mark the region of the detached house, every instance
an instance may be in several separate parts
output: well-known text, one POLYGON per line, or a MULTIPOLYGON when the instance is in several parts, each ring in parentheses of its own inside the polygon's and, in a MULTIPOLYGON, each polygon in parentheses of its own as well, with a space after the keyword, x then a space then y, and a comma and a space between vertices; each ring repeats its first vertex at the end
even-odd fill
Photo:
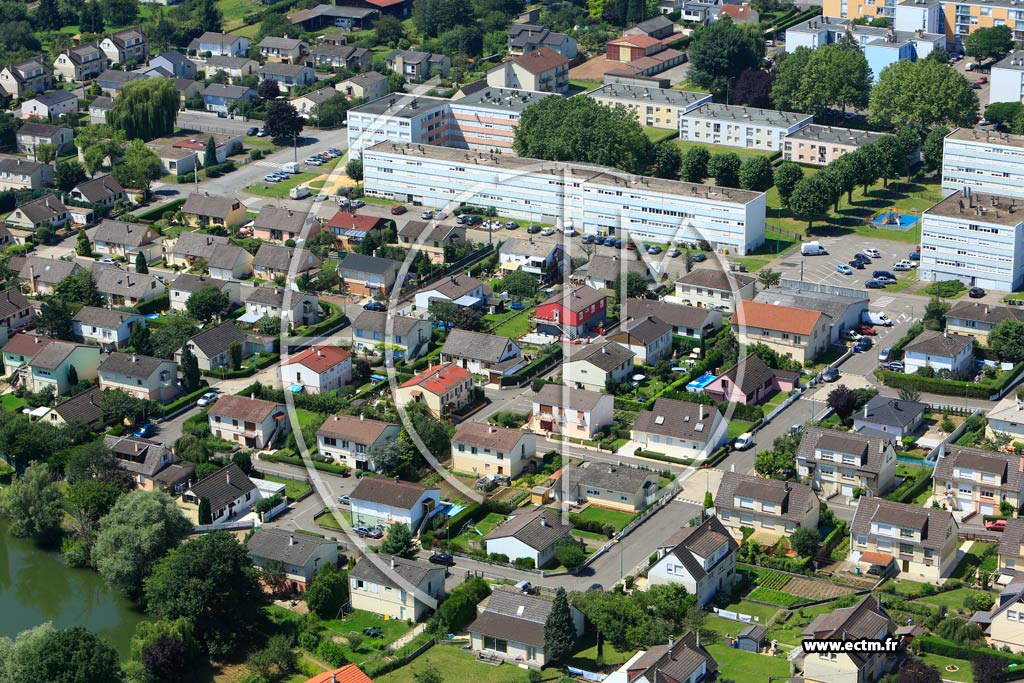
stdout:
POLYGON ((947 312, 945 318, 946 325, 945 329, 947 333, 972 336, 978 344, 988 345, 989 332, 1005 320, 1024 321, 1024 312, 1018 307, 1004 306, 967 300, 963 300, 955 303, 947 312))
POLYGON ((70 193, 73 200, 90 203, 101 203, 112 209, 118 200, 123 201, 127 198, 124 188, 109 174, 78 184, 70 193))
POLYGON ((737 553, 739 546, 717 516, 709 515, 700 524, 682 528, 659 545, 657 551, 658 558, 649 570, 647 587, 673 583, 682 584, 689 593, 696 596, 701 607, 712 600, 719 590, 728 591, 736 580, 735 570, 737 553))
POLYGON ((733 331, 741 345, 764 344, 779 354, 802 363, 814 359, 829 348, 831 319, 826 314, 816 311, 744 300, 740 300, 731 321, 733 331))
MULTIPOLYGON (((227 367, 230 362, 229 352, 231 345, 236 342, 242 346, 243 359, 248 358, 259 352, 273 352, 275 341, 271 338, 248 335, 241 330, 230 320, 202 331, 188 341, 186 345, 195 356, 201 370, 214 370, 221 367, 227 367)), ((175 359, 180 365, 182 352, 180 349, 175 355, 175 359)))
POLYGON ((138 314, 97 307, 85 306, 78 311, 72 318, 72 327, 75 337, 85 342, 98 344, 105 351, 121 348, 128 342, 133 324, 146 326, 144 317, 138 314))
POLYGON ((99 383, 102 389, 118 389, 138 398, 164 404, 176 399, 181 391, 177 374, 177 364, 173 361, 148 356, 114 352, 105 358, 99 368, 99 383))
POLYGON ((325 87, 308 92, 303 95, 294 98, 290 102, 296 109, 302 118, 315 118, 318 114, 318 107, 340 94, 332 87, 325 87))
POLYGON ((566 338, 571 341, 587 335, 602 327, 606 318, 606 296, 592 287, 584 285, 568 291, 559 292, 537 306, 534 319, 538 332, 566 338))
POLYGON ((529 424, 530 429, 536 433, 546 437, 557 434, 591 440, 598 431, 614 422, 613 397, 607 394, 569 388, 551 384, 547 384, 538 392, 532 395, 532 414, 529 424))
POLYGON ((181 232, 171 248, 166 249, 165 260, 168 266, 184 268, 190 268, 202 259, 208 259, 217 246, 231 244, 228 237, 224 236, 206 234, 197 232, 181 232))
POLYGON ((434 417, 447 417, 459 412, 473 402, 473 380, 470 372, 452 363, 436 365, 419 372, 396 389, 394 398, 397 405, 407 406, 415 402, 423 402, 434 417))
POLYGON ((314 324, 319 320, 319 308, 317 296, 298 292, 288 291, 275 287, 254 287, 243 299, 247 311, 238 320, 244 323, 254 323, 266 317, 278 318, 289 328, 314 324))
POLYGON ((747 357, 716 378, 704 388, 704 392, 719 402, 735 402, 747 405, 759 405, 778 392, 789 393, 799 385, 800 372, 771 369, 757 354, 750 353, 747 357))
POLYGON ((134 27, 116 32, 100 41, 100 48, 112 65, 118 65, 128 62, 143 63, 148 55, 148 44, 145 36, 138 25, 134 27))
POLYGON ((508 361, 515 361, 521 358, 523 352, 510 338, 478 332, 473 332, 456 328, 451 330, 441 351, 440 363, 454 363, 474 374, 485 375, 493 369, 499 372, 508 361))
POLYGON ((398 230, 399 245, 407 249, 415 249, 426 254, 431 263, 440 264, 446 261, 445 253, 446 249, 466 245, 466 230, 464 226, 447 224, 435 221, 430 222, 413 220, 408 222, 398 230))
POLYGON ((210 78, 220 73, 225 73, 228 77, 230 83, 234 84, 241 79, 251 75, 257 75, 259 63, 246 57, 218 56, 211 56, 202 66, 206 77, 210 78))
POLYGON ((285 573, 285 589, 290 592, 304 592, 307 586, 322 568, 329 565, 334 566, 338 560, 338 543, 332 540, 317 538, 301 533, 295 533, 279 528, 259 528, 246 543, 250 558, 255 566, 262 569, 279 564, 285 573))
POLYGON ((617 384, 627 380, 633 375, 635 352, 616 342, 599 342, 580 346, 570 346, 568 357, 563 359, 562 372, 563 381, 571 387, 599 392, 605 391, 609 380, 617 384))
POLYGON ((133 264, 137 254, 142 253, 148 262, 158 259, 162 256, 162 238, 153 228, 142 224, 108 219, 104 219, 92 232, 91 236, 94 249, 98 253, 121 257, 133 264))
POLYGON ((365 214, 358 214, 348 210, 340 210, 328 221, 324 229, 336 236, 335 243, 340 249, 354 251, 355 246, 362 242, 372 231, 376 230, 378 236, 383 235, 383 231, 390 225, 390 221, 383 218, 365 214))
POLYGON ((475 422, 463 422, 452 439, 452 467, 454 471, 481 476, 497 475, 512 478, 519 476, 525 468, 532 465, 536 456, 536 436, 518 429, 513 429, 475 422))
POLYGON ((267 36, 258 44, 260 56, 267 62, 279 63, 298 64, 302 61, 303 56, 308 52, 308 45, 302 40, 285 37, 279 37, 267 36))
POLYGON ((897 463, 896 453, 889 439, 814 427, 805 427, 796 457, 797 473, 801 480, 809 479, 814 489, 821 492, 827 498, 837 494, 848 498, 863 494, 882 497, 894 487, 897 463))
POLYGON ((23 332, 19 332, 12 335, 2 348, 4 370, 5 376, 17 371, 27 371, 28 363, 46 346, 57 340, 51 338, 23 332))
POLYGON ((200 37, 193 40, 188 47, 189 51, 198 52, 201 56, 210 52, 210 56, 237 57, 243 57, 247 55, 249 50, 249 39, 243 36, 223 33, 205 32, 200 37))
MULTIPOLYGON (((983 630, 987 646, 998 649, 1005 649, 1018 654, 1024 651, 1024 638, 1022 638, 1022 622, 1024 618, 1020 615, 1024 608, 1024 585, 1018 573, 1009 571, 1010 583, 1004 586, 996 602, 989 611, 977 611, 970 619, 970 623, 978 625, 983 630)), ((1021 520, 1013 519, 1008 520, 1007 531, 1009 530, 1009 522, 1017 522, 1021 520)))
POLYGON ((636 513, 653 502, 659 489, 657 473, 630 467, 624 467, 592 462, 576 466, 563 467, 561 475, 561 486, 554 486, 556 497, 566 506, 581 506, 588 503, 593 506, 636 513))
MULTIPOLYGON (((368 71, 356 75, 335 85, 336 89, 351 98, 361 98, 371 101, 387 95, 387 77, 375 71, 368 71)), ((318 63, 326 60, 330 66, 344 66, 348 69, 347 64, 337 64, 332 56, 317 57, 318 63)), ((322 44, 316 50, 323 51, 327 46, 322 44)))
POLYGON ((12 98, 22 98, 33 93, 44 92, 52 86, 52 77, 50 71, 39 58, 30 58, 30 59, 4 66, 0 71, 0 87, 12 98))
POLYGON ((712 334, 722 327, 722 312, 705 307, 701 308, 657 300, 629 298, 623 311, 628 318, 638 320, 647 317, 653 317, 671 325, 673 334, 700 340, 712 334))
POLYGON ((367 611, 394 619, 418 621, 436 606, 436 599, 444 595, 445 569, 419 559, 408 559, 382 554, 373 554, 362 557, 348 573, 351 605, 353 609, 367 611), (430 603, 424 602, 424 596, 431 599, 430 603))
POLYGON ((409 80, 418 81, 425 81, 431 77, 435 69, 442 78, 447 78, 451 67, 451 60, 447 55, 422 52, 410 50, 395 50, 386 57, 387 68, 409 80))
POLYGON ((337 271, 343 282, 343 286, 349 293, 364 296, 375 297, 385 297, 389 295, 392 289, 396 284, 398 272, 401 267, 401 262, 395 260, 364 255, 357 253, 348 253, 338 266, 337 271))
POLYGON ((222 469, 193 484, 182 494, 180 502, 195 509, 198 519, 198 508, 202 508, 202 501, 206 501, 210 511, 211 523, 215 525, 225 523, 246 515, 261 498, 259 491, 254 483, 237 464, 232 463, 222 469))
POLYGON ((945 444, 941 444, 933 475, 934 499, 949 509, 983 515, 1001 515, 1000 506, 1004 501, 1013 506, 1015 512, 1019 509, 1024 495, 1024 461, 1016 454, 945 444))
POLYGON ((213 83, 206 86, 202 94, 207 111, 228 113, 237 109, 244 109, 245 105, 257 98, 257 93, 252 89, 244 86, 232 85, 226 85, 213 83))
POLYGON ((19 127, 16 136, 17 146, 19 153, 30 155, 35 161, 38 154, 39 146, 43 144, 53 145, 56 149, 57 157, 72 149, 74 136, 72 129, 68 127, 34 122, 26 122, 19 127))
POLYGON ((284 405, 268 401, 231 395, 223 395, 208 411, 210 430, 214 436, 237 443, 245 448, 263 450, 272 448, 277 441, 287 435, 291 428, 284 405))
POLYGON ((310 347, 291 357, 281 365, 281 376, 283 384, 291 391, 315 394, 334 391, 352 382, 352 360, 349 352, 336 346, 322 345, 310 347))
POLYGON ((710 308, 730 312, 735 311, 736 301, 753 299, 756 293, 756 283, 755 278, 737 273, 725 272, 716 268, 696 268, 676 281, 674 296, 666 297, 667 300, 701 308, 710 308))
POLYGON ((390 350, 395 360, 414 360, 426 352, 431 338, 431 324, 428 319, 396 315, 382 312, 364 310, 359 311, 352 322, 353 350, 361 352, 367 349, 375 353, 382 353, 385 349, 390 350))
POLYGON ((528 508, 517 508, 504 523, 500 524, 484 537, 485 545, 488 554, 499 554, 507 556, 511 562, 526 559, 533 560, 534 567, 543 568, 555 559, 555 553, 558 542, 570 535, 572 525, 563 521, 561 514, 542 506, 528 508))
POLYGON ((21 119, 36 118, 51 121, 58 119, 66 114, 77 115, 78 111, 78 97, 73 92, 66 90, 56 90, 37 95, 23 102, 21 106, 21 119))
POLYGON ((108 268, 99 272, 96 282, 97 291, 102 296, 113 306, 127 306, 134 307, 141 303, 155 298, 164 293, 166 289, 162 282, 153 275, 123 271, 116 268, 108 268))
POLYGON ((78 344, 62 341, 54 341, 38 351, 27 365, 29 372, 25 386, 35 393, 51 388, 56 396, 63 396, 73 387, 71 372, 73 367, 78 381, 92 381, 97 378, 100 361, 100 352, 98 347, 78 344))
POLYGON ((615 288, 616 282, 630 273, 635 273, 644 277, 649 286, 656 282, 648 267, 641 259, 616 254, 608 255, 595 253, 586 264, 572 274, 573 282, 582 282, 595 289, 604 289, 611 290, 615 288))
POLYGON ((396 440, 401 430, 401 425, 365 418, 362 414, 359 417, 337 414, 326 419, 316 434, 318 451, 322 456, 331 458, 339 464, 344 464, 357 471, 375 471, 374 465, 367 455, 371 448, 383 446, 396 440))
POLYGON ((296 254, 296 249, 282 245, 262 244, 252 260, 252 268, 255 277, 264 280, 271 281, 278 277, 286 277, 318 270, 323 263, 314 253, 300 248, 296 254))
POLYGON ((104 439, 104 446, 112 453, 120 468, 129 472, 137 488, 150 491, 158 488, 155 478, 165 469, 178 461, 170 449, 157 442, 139 438, 108 435, 104 439))
POLYGON ((697 683, 714 680, 718 672, 718 665, 712 656, 700 643, 699 636, 690 631, 678 639, 662 645, 656 645, 645 651, 639 651, 618 669, 606 678, 607 683, 660 683, 670 681, 678 683, 697 683))
POLYGON ((652 410, 644 410, 639 413, 630 437, 645 450, 661 453, 677 458, 697 460, 708 457, 728 440, 728 423, 716 407, 661 397, 656 400, 652 410))
POLYGON ((919 368, 927 367, 937 370, 948 370, 959 377, 972 370, 974 341, 973 337, 946 333, 933 330, 925 330, 904 348, 905 373, 910 374, 916 373, 919 368))
POLYGON ((55 285, 68 276, 80 274, 84 270, 75 262, 29 255, 19 269, 18 278, 26 283, 31 294, 51 295, 55 285))
POLYGON ((235 227, 244 224, 247 220, 247 214, 245 205, 235 197, 212 196, 207 193, 190 193, 181 208, 182 216, 186 224, 192 227, 203 228, 213 226, 235 227))
MULTIPOLYGON (((289 208, 272 206, 263 206, 252 223, 253 237, 271 242, 280 243, 289 240, 298 240, 307 236, 306 228, 313 225, 316 219, 306 212, 293 210, 289 208)), ((313 235, 310 231, 307 235, 313 235)))
POLYGON ((862 496, 858 501, 851 529, 850 561, 871 573, 885 573, 894 564, 904 577, 922 581, 937 582, 947 577, 956 565, 958 540, 957 535, 958 525, 950 511, 932 508, 923 508, 878 498, 862 496))
POLYGON ((503 271, 513 271, 520 270, 535 276, 545 283, 557 278, 562 274, 565 251, 561 244, 544 241, 535 241, 532 237, 528 239, 510 239, 505 241, 499 249, 499 268, 503 271))
POLYGON ((35 314, 34 307, 16 286, 0 291, 0 338, 5 344, 10 336, 33 321, 35 314))
MULTIPOLYGON (((322 41, 310 50, 310 56, 314 66, 321 67, 345 68, 351 71, 358 69, 368 69, 372 64, 373 53, 369 48, 351 46, 332 41, 322 41)), ((337 90, 351 97, 360 97, 370 100, 387 95, 386 76, 374 71, 366 71, 335 85, 337 90), (368 74, 372 76, 364 78, 368 74)))
POLYGON ((673 353, 672 326, 656 317, 647 316, 641 319, 624 321, 620 326, 620 331, 610 336, 609 340, 620 344, 634 353, 642 364, 654 366, 658 361, 668 359, 673 353))
POLYGON ((1012 574, 1024 569, 1024 518, 1011 518, 1006 520, 1006 527, 1001 536, 998 551, 998 569, 1000 574, 1012 574))
POLYGON ((416 483, 380 477, 362 477, 350 496, 351 520, 353 526, 372 526, 402 523, 410 527, 414 534, 436 513, 440 502, 440 490, 437 486, 426 487, 416 483))
POLYGON ((862 410, 854 414, 854 431, 866 435, 877 436, 896 441, 915 433, 924 420, 924 412, 929 409, 927 404, 915 401, 910 401, 878 395, 871 399, 862 410))
MULTIPOLYGON (((473 651, 538 670, 549 662, 545 652, 546 641, 544 635, 546 621, 553 607, 553 601, 516 590, 509 586, 499 586, 477 608, 477 617, 468 627, 473 651)), ((583 634, 584 620, 582 613, 570 604, 569 610, 577 637, 583 634)))
POLYGON ((51 184, 54 176, 54 167, 47 164, 15 158, 3 157, 0 161, 0 190, 17 190, 40 189, 51 184))
POLYGON ((186 312, 188 300, 192 294, 208 287, 213 287, 226 294, 233 305, 240 301, 240 283, 236 281, 229 281, 197 275, 182 273, 176 277, 169 287, 171 309, 180 312, 186 312))
POLYGON ((161 68, 166 71, 176 78, 196 80, 197 70, 195 62, 176 50, 168 50, 149 60, 149 68, 161 68))
POLYGON ((15 209, 6 219, 7 224, 29 230, 37 230, 44 227, 57 229, 65 225, 70 219, 70 212, 58 196, 54 195, 48 195, 24 204, 15 209))
MULTIPOLYGON (((816 617, 800 634, 803 639, 843 641, 887 641, 895 636, 896 626, 874 595, 867 595, 857 604, 851 607, 836 609, 816 617)), ((803 678, 806 683, 832 683, 836 681, 848 681, 852 683, 866 683, 879 680, 886 674, 893 670, 899 660, 899 652, 851 652, 847 653, 806 653, 803 658, 803 678)))
POLYGON ((316 72, 310 67, 300 64, 269 62, 259 68, 259 82, 270 81, 276 81, 282 91, 289 91, 295 87, 303 87, 313 84, 316 80, 316 72))
POLYGON ((414 299, 414 311, 429 311, 430 304, 434 302, 449 302, 462 307, 475 307, 482 306, 486 298, 485 285, 480 281, 466 274, 459 275, 455 274, 441 280, 416 292, 414 299))
POLYGON ((757 538, 774 542, 784 536, 789 536, 800 526, 816 528, 819 520, 820 502, 811 487, 801 484, 772 480, 734 472, 725 472, 715 499, 715 509, 723 524, 735 538, 742 538, 742 527, 752 528, 757 538))

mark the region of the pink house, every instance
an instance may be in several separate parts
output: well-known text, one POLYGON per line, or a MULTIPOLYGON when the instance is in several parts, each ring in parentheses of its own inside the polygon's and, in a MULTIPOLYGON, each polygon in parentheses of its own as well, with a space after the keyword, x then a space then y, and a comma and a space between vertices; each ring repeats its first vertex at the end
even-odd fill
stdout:
POLYGON ((755 405, 759 404, 777 391, 789 392, 796 387, 799 377, 799 372, 776 370, 768 367, 756 354, 749 354, 745 359, 712 381, 703 391, 720 403, 724 401, 755 405))

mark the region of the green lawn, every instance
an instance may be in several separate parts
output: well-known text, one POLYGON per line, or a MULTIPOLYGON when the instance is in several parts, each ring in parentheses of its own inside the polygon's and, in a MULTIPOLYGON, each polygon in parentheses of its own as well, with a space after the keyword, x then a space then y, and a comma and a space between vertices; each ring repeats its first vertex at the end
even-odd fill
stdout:
POLYGON ((718 661, 720 676, 745 683, 768 683, 774 680, 783 680, 788 678, 790 673, 789 664, 785 658, 762 655, 731 648, 722 643, 706 644, 707 651, 718 661))
POLYGON ((677 139, 672 142, 679 147, 681 152, 684 153, 691 147, 705 147, 711 155, 726 153, 735 153, 742 158, 749 158, 759 156, 772 156, 772 151, 755 150, 724 145, 709 144, 692 141, 686 141, 677 139))
POLYGON ((969 661, 950 658, 928 653, 922 653, 918 656, 922 661, 938 669, 942 678, 963 683, 971 683, 973 680, 973 671, 971 663, 969 661), (947 665, 952 665, 958 667, 958 671, 952 672, 946 670, 947 665))
POLYGON ((580 80, 570 80, 570 87, 575 90, 582 92, 592 90, 600 87, 604 84, 600 81, 584 80, 580 80))
POLYGON ((964 609, 964 600, 969 596, 976 595, 986 592, 965 588, 960 588, 949 591, 919 598, 920 602, 946 607, 951 610, 964 609))
MULTIPOLYGON (((333 513, 329 510, 316 517, 315 520, 318 526, 334 531, 344 531, 343 527, 337 522, 333 513)), ((344 511, 339 511, 339 515, 346 519, 348 518, 348 513, 344 511)))
POLYGON ((768 635, 769 640, 776 639, 784 643, 792 645, 799 645, 802 641, 801 634, 804 628, 817 616, 831 612, 835 607, 835 601, 811 607, 796 608, 786 623, 770 628, 768 635))
POLYGON ((246 13, 260 9, 261 5, 259 0, 218 0, 216 4, 223 14, 223 29, 228 32, 239 32, 235 30, 244 26, 243 18, 246 13))
POLYGON ((747 432, 751 428, 753 423, 744 420, 730 419, 727 426, 727 434, 729 439, 733 440, 743 433, 747 432))
POLYGON ((530 329, 530 321, 532 314, 529 309, 521 311, 514 311, 517 315, 512 315, 508 316, 498 325, 491 332, 491 334, 507 337, 515 340, 529 333, 530 329))
POLYGON ((724 609, 756 617, 759 617, 759 624, 765 624, 780 610, 776 607, 749 602, 744 600, 727 605, 724 609))
MULTIPOLYGON (((496 667, 488 664, 477 662, 473 654, 454 646, 436 645, 409 664, 384 675, 375 678, 376 683, 416 683, 415 674, 430 666, 437 669, 443 681, 454 683, 467 683, 484 678, 488 683, 528 683, 528 672, 514 665, 504 664, 496 667)), ((555 680, 561 676, 556 670, 544 671, 544 679, 555 680)))
POLYGON ((396 619, 385 620, 382 616, 362 611, 356 610, 339 620, 328 620, 320 622, 327 637, 338 636, 344 637, 350 633, 356 632, 361 634, 365 628, 374 627, 381 629, 382 633, 381 638, 365 638, 358 651, 351 649, 347 643, 343 644, 346 657, 349 662, 359 664, 367 660, 379 658, 386 646, 411 630, 407 622, 396 619))
POLYGON ((590 540, 603 544, 609 540, 606 535, 601 534, 575 529, 571 533, 572 535, 583 539, 590 540))
MULTIPOLYGON (((456 542, 467 548, 472 547, 470 543, 475 543, 479 541, 505 520, 505 516, 498 513, 489 513, 475 525, 469 525, 451 541, 456 542)), ((462 529, 452 529, 451 532, 460 532, 462 529)))
POLYGON ((652 127, 644 127, 643 131, 647 138, 653 143, 657 143, 674 138, 678 136, 678 131, 674 129, 664 129, 652 127))
POLYGON ((289 500, 294 501, 306 495, 312 491, 312 487, 309 483, 290 479, 283 478, 268 474, 263 474, 260 478, 269 481, 285 485, 285 494, 289 500))
POLYGON ((578 515, 581 520, 597 522, 603 525, 608 524, 612 524, 615 528, 618 531, 635 518, 636 514, 602 508, 591 505, 578 515))
POLYGON ((982 559, 982 555, 992 547, 989 544, 973 542, 971 546, 956 568, 951 575, 951 578, 962 579, 973 569, 981 565, 982 559))
POLYGON ((627 660, 634 654, 632 651, 620 652, 608 643, 604 643, 602 658, 598 660, 596 643, 594 634, 588 633, 576 643, 577 650, 566 663, 571 666, 594 672, 616 668, 627 660))
POLYGON ((244 191, 250 194, 272 198, 287 198, 290 190, 317 177, 319 174, 306 172, 302 172, 292 176, 286 180, 271 184, 264 184, 260 183, 247 186, 244 191))
POLYGON ((15 411, 19 408, 27 405, 27 401, 14 395, 16 394, 11 393, 10 394, 6 394, 0 397, 0 408, 9 411, 15 411))

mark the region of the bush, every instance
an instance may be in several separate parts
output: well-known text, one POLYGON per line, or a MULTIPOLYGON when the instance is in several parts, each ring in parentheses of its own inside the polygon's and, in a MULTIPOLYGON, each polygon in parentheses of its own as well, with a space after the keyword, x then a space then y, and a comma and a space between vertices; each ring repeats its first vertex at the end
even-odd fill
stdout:
POLYGON ((935 282, 929 285, 924 289, 924 293, 930 296, 936 296, 944 298, 948 298, 956 296, 966 288, 965 284, 958 280, 945 280, 943 281, 935 282))
POLYGON ((517 558, 513 563, 515 568, 521 570, 531 570, 535 569, 535 563, 534 558, 524 557, 522 558, 517 558))
POLYGON ((301 648, 311 653, 316 654, 320 643, 320 638, 316 633, 310 632, 301 632, 298 637, 298 643, 301 648))
POLYGON ((317 647, 316 654, 319 659, 331 666, 337 668, 345 665, 348 661, 344 649, 342 645, 331 640, 323 640, 317 647))

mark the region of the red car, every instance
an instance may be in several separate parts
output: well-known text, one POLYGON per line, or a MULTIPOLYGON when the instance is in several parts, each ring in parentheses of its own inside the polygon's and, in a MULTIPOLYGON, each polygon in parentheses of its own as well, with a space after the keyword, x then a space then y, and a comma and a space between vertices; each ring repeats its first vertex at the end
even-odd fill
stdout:
POLYGON ((988 78, 985 76, 981 76, 977 81, 981 84, 985 84, 988 82, 988 78))
POLYGON ((861 324, 858 328, 858 332, 862 335, 877 335, 877 332, 874 327, 868 324, 861 324))
POLYGON ((997 531, 1001 532, 1005 530, 1006 526, 1006 520, 990 520, 985 522, 985 529, 992 531, 997 531))
POLYGON ((401 215, 407 213, 407 208, 403 205, 398 205, 392 207, 390 211, 392 215, 401 215))

